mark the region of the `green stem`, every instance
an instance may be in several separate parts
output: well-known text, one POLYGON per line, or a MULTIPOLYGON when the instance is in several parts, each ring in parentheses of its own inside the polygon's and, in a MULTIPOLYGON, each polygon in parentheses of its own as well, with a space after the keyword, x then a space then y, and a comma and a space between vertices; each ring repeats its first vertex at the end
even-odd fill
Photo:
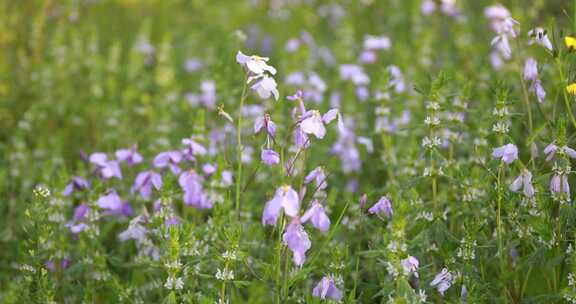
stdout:
POLYGON ((562 85, 561 88, 563 95, 566 108, 566 110, 568 113, 571 121, 574 127, 576 128, 576 118, 575 118, 571 108, 570 103, 566 89, 567 83, 566 78, 565 80, 563 69, 559 57, 556 58, 556 63, 560 76, 562 85))
POLYGON ((247 84, 246 80, 247 75, 244 80, 243 88, 238 112, 237 127, 236 133, 237 147, 237 159, 236 182, 236 197, 235 199, 236 211, 239 219, 240 217, 240 203, 241 197, 242 171, 242 150, 243 152, 241 137, 243 110, 243 106, 246 98, 247 84))
MULTIPOLYGON (((225 303, 226 285, 226 278, 222 281, 222 285, 220 291, 220 298, 223 304, 224 303, 225 303)), ((228 270, 227 265, 224 267, 224 271, 228 272, 226 271, 228 270)))
POLYGON ((500 275, 504 274, 504 256, 503 251, 502 228, 501 211, 502 197, 501 184, 503 167, 503 163, 501 163, 498 169, 497 180, 497 203, 496 222, 497 228, 496 226, 497 231, 498 251, 498 257, 500 264, 500 275))
POLYGON ((281 267, 282 259, 283 244, 282 241, 282 233, 286 224, 286 220, 282 212, 280 221, 282 223, 278 232, 277 244, 276 267, 276 303, 278 304, 282 303, 282 285, 281 281, 282 275, 282 265, 281 267))
MULTIPOLYGON (((528 94, 525 82, 522 76, 522 74, 520 74, 520 78, 522 86, 522 90, 526 109, 528 117, 529 136, 533 136, 533 124, 532 111, 528 94)), ((534 157, 533 153, 530 153, 530 158, 533 170, 537 169, 535 167, 534 157)))
POLYGON ((284 300, 284 302, 287 298, 288 294, 288 289, 289 265, 290 261, 289 259, 285 259, 284 264, 284 269, 283 273, 284 281, 282 285, 282 297, 284 300))

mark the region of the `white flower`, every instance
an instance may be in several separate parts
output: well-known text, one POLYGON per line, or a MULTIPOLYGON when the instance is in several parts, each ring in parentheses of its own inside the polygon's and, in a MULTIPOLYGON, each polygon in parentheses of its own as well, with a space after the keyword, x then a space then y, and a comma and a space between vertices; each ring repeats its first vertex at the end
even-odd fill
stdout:
POLYGON ((418 293, 417 298, 420 304, 421 303, 425 303, 427 299, 427 296, 425 290, 418 290, 418 293))
POLYGON ((45 198, 49 197, 51 194, 50 190, 45 186, 43 185, 37 185, 33 190, 33 194, 38 197, 45 198))
POLYGON ((266 99, 271 97, 273 95, 276 101, 279 97, 279 93, 277 89, 277 84, 274 78, 270 77, 266 75, 262 75, 259 79, 252 87, 262 99, 266 99))
POLYGON ((217 269, 217 272, 215 276, 218 280, 227 281, 235 280, 234 279, 234 275, 233 271, 226 268, 223 270, 217 269))
POLYGON ((389 37, 385 36, 378 36, 366 35, 364 38, 364 49, 369 50, 386 50, 390 49, 391 45, 391 41, 389 37))
POLYGON ((222 257, 226 260, 228 260, 233 261, 238 259, 236 252, 237 251, 225 251, 222 255, 222 257))
POLYGON ((537 28, 530 30, 528 33, 529 38, 528 45, 537 44, 542 46, 552 52, 553 48, 552 44, 547 35, 547 31, 542 28, 538 27, 537 28))
POLYGON ((269 58, 265 57, 255 56, 257 55, 248 56, 244 54, 239 50, 236 56, 236 60, 241 66, 245 67, 252 73, 256 75, 261 75, 266 71, 273 75, 276 74, 276 69, 268 64, 269 58))
POLYGON ((170 290, 175 289, 179 290, 183 288, 184 284, 182 278, 180 278, 168 277, 164 285, 165 288, 170 290))

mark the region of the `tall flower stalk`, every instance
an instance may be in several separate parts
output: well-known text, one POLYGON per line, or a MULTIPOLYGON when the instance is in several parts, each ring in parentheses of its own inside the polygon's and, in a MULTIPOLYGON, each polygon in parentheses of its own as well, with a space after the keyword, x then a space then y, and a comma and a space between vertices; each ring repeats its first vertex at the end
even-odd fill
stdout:
POLYGON ((242 139, 242 120, 245 100, 247 96, 247 90, 248 84, 251 84, 251 88, 255 91, 260 98, 265 99, 269 98, 273 96, 277 101, 279 93, 276 87, 276 81, 270 76, 276 74, 276 69, 267 64, 269 58, 254 55, 248 56, 239 51, 236 55, 236 61, 243 67, 245 74, 238 112, 236 136, 237 151, 236 190, 235 205, 238 216, 240 216, 241 206, 242 178, 242 158, 243 154, 242 139))
POLYGON ((236 132, 236 140, 237 148, 236 146, 237 156, 236 183, 235 200, 235 207, 239 218, 240 216, 241 205, 242 179, 242 171, 243 167, 242 156, 243 152, 242 141, 242 121, 244 104, 247 94, 247 75, 244 79, 243 87, 239 105, 237 121, 236 132))

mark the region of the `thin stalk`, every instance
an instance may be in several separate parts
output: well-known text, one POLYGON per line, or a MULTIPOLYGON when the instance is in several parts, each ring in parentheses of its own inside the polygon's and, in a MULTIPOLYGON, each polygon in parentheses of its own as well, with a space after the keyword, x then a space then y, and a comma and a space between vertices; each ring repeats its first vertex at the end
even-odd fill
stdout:
POLYGON ((237 125, 236 135, 237 145, 237 159, 236 182, 236 196, 235 201, 236 211, 239 219, 240 217, 240 202, 241 198, 242 170, 242 150, 243 152, 241 137, 241 133, 243 112, 243 108, 246 97, 247 87, 247 73, 244 80, 242 94, 240 100, 240 104, 238 112, 237 125))
POLYGON ((576 127, 576 118, 575 118, 571 108, 570 103, 566 89, 567 83, 564 74, 561 62, 560 61, 560 60, 558 56, 555 61, 560 75, 562 85, 561 88, 563 95, 566 108, 566 110, 568 113, 571 121, 574 127, 575 129, 576 127))
POLYGON ((282 286, 282 298, 285 300, 287 298, 288 294, 288 289, 289 265, 290 261, 289 259, 285 259, 284 262, 284 267, 283 276, 284 280, 282 286))
POLYGON ((502 233, 501 207, 502 201, 501 181, 502 179, 503 163, 501 163, 498 169, 497 180, 497 200, 496 223, 496 229, 498 245, 498 257, 500 264, 500 274, 504 273, 504 261, 502 233))
MULTIPOLYGON (((530 136, 533 136, 533 124, 532 111, 528 94, 525 82, 521 74, 520 73, 520 77, 525 106, 528 117, 528 121, 529 131, 530 136)), ((533 153, 530 153, 530 162, 531 160, 533 170, 536 170, 535 166, 534 157, 533 153)))
POLYGON ((437 180, 436 175, 435 162, 433 152, 433 148, 430 152, 431 170, 432 176, 431 185, 432 189, 432 193, 433 209, 435 215, 438 211, 437 192, 437 180))
POLYGON ((286 222, 286 220, 283 213, 279 216, 281 216, 281 226, 278 231, 277 244, 276 267, 276 303, 278 304, 282 303, 282 293, 281 295, 282 287, 282 281, 281 283, 282 275, 282 265, 281 267, 283 251, 282 235, 286 222))
MULTIPOLYGON (((225 303, 226 287, 226 283, 227 279, 225 278, 226 279, 222 280, 222 283, 220 291, 220 298, 223 303, 225 303)), ((228 270, 228 262, 225 263, 224 271, 227 272, 228 270)))

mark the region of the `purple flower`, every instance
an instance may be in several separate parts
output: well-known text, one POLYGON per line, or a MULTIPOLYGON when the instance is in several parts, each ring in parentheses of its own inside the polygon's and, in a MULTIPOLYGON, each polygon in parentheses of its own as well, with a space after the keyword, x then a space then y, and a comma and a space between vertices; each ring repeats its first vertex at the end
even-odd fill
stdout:
POLYGON ((338 109, 332 109, 322 116, 319 111, 315 110, 310 110, 304 114, 300 123, 300 128, 304 133, 309 134, 313 134, 316 138, 321 139, 325 136, 326 130, 324 125, 329 123, 333 120, 338 117, 338 109))
POLYGON ((200 59, 196 58, 190 58, 186 60, 184 66, 185 70, 189 73, 192 73, 198 71, 204 67, 204 64, 200 59))
MULTIPOLYGON (((293 101, 301 100, 303 98, 303 94, 302 90, 298 90, 294 95, 290 95, 286 97, 288 100, 293 101)), ((301 80, 302 84, 304 83, 304 80, 301 80)), ((298 74, 299 77, 302 74, 298 74)), ((302 77, 304 77, 303 74, 302 77)), ((289 82, 288 79, 287 82, 289 82)))
POLYGON ((336 286, 333 278, 329 276, 326 276, 321 279, 313 290, 313 296, 318 297, 323 300, 330 299, 337 301, 340 301, 342 297, 342 293, 336 286))
POLYGON ((84 220, 87 214, 90 209, 88 205, 86 204, 80 204, 75 208, 73 218, 74 221, 80 221, 84 220))
POLYGON ((296 38, 292 38, 287 41, 285 45, 285 48, 287 52, 292 53, 296 51, 297 51, 300 46, 300 41, 296 38))
POLYGON ((520 175, 516 178, 510 186, 510 190, 515 192, 519 190, 521 188, 523 188, 523 192, 526 197, 533 197, 535 192, 535 191, 532 185, 532 176, 531 172, 525 169, 524 169, 520 175))
POLYGON ((143 157, 136 151, 136 147, 134 145, 132 148, 128 149, 123 149, 117 150, 115 154, 118 161, 121 162, 126 161, 129 166, 132 166, 140 163, 143 161, 143 157))
POLYGON ((538 78, 538 73, 537 64, 536 60, 532 58, 528 58, 525 63, 523 74, 524 81, 525 80, 533 80, 537 78, 538 78))
POLYGON ((63 192, 64 197, 65 196, 69 196, 70 195, 76 190, 81 191, 79 190, 87 189, 89 188, 89 184, 87 180, 83 178, 75 176, 73 176, 71 181, 65 188, 63 192))
POLYGON ((309 238, 306 232, 301 224, 299 219, 296 217, 291 221, 283 235, 283 240, 289 247, 293 254, 293 261, 296 266, 302 266, 306 258, 305 254, 307 250, 311 249, 311 243, 309 238))
POLYGON ((496 158, 500 158, 504 163, 509 164, 511 163, 518 158, 518 151, 517 147, 513 144, 508 144, 494 149, 492 153, 492 157, 496 158))
POLYGON ((276 131, 276 126, 274 122, 271 119, 269 114, 265 114, 264 116, 260 116, 256 118, 254 125, 254 134, 258 134, 262 129, 265 129, 268 135, 275 137, 276 131))
POLYGON ((229 170, 223 170, 221 174, 221 182, 224 187, 228 187, 232 185, 233 183, 233 175, 231 171, 229 170))
POLYGON ((280 157, 278 153, 273 150, 269 149, 263 149, 261 153, 261 159, 263 163, 270 166, 270 165, 274 165, 279 163, 280 161, 280 157))
POLYGON ((330 225, 330 219, 326 214, 323 206, 319 202, 314 202, 310 208, 304 213, 301 219, 302 224, 306 223, 309 220, 311 220, 313 226, 323 232, 329 231, 330 225))
POLYGON ((525 64, 523 76, 524 80, 528 80, 532 82, 530 86, 529 91, 535 93, 539 102, 543 102, 546 95, 546 93, 541 84, 541 80, 539 79, 537 65, 537 61, 532 58, 528 58, 525 64))
POLYGON ((419 277, 417 272, 419 265, 419 260, 412 256, 408 256, 407 258, 400 261, 400 263, 406 275, 413 273, 415 277, 419 277))
POLYGON ((150 170, 151 171, 145 171, 138 174, 135 180, 134 184, 132 188, 132 192, 139 191, 142 197, 146 200, 150 199, 152 192, 152 186, 158 191, 160 190, 163 184, 161 175, 155 172, 150 170))
MULTIPOLYGON (((349 173, 355 171, 360 171, 362 163, 360 158, 360 154, 357 148, 356 143, 356 137, 353 130, 347 128, 339 120, 339 124, 338 131, 339 136, 338 139, 332 148, 332 153, 337 154, 341 161, 342 171, 345 173, 349 173)), ((352 120, 348 120, 348 124, 350 124, 352 120)))
POLYGON ((186 146, 185 148, 182 152, 184 157, 189 160, 191 161, 195 160, 195 156, 199 155, 201 156, 206 154, 207 153, 207 149, 202 145, 195 141, 194 139, 190 138, 184 138, 186 139, 182 139, 182 144, 186 146))
POLYGON ((388 197, 382 196, 378 201, 378 202, 373 205, 368 211, 371 214, 378 214, 383 213, 389 218, 391 218, 393 214, 393 210, 392 207, 391 202, 388 197))
POLYGON ((295 118, 299 111, 302 116, 306 113, 306 108, 303 99, 303 92, 299 89, 296 94, 287 97, 288 100, 295 101, 297 102, 297 105, 293 108, 292 113, 292 114, 295 118))
POLYGON ((544 150, 544 154, 546 155, 546 161, 550 161, 554 157, 557 152, 559 153, 568 155, 571 158, 576 158, 576 150, 566 146, 559 147, 553 142, 546 146, 544 150))
POLYGON ((213 207, 213 202, 208 196, 205 192, 202 185, 202 177, 193 171, 186 171, 181 174, 178 181, 180 185, 184 191, 183 199, 185 204, 190 205, 196 208, 201 209, 209 209, 213 207))
POLYGON ((213 80, 204 80, 201 84, 201 97, 200 95, 199 100, 206 108, 210 109, 214 109, 217 100, 216 91, 216 86, 213 80))
POLYGON ((247 164, 248 164, 252 163, 253 159, 253 154, 254 150, 251 146, 247 146, 243 148, 241 159, 242 163, 247 164))
POLYGON ((555 173, 552 177, 550 181, 550 191, 554 194, 559 194, 563 192, 569 197, 570 197, 570 187, 568 181, 568 176, 565 174, 561 174, 555 173))
POLYGON ((546 96, 546 93, 541 83, 540 79, 537 79, 533 81, 529 89, 530 92, 534 92, 537 98, 540 103, 543 102, 546 96))
POLYGON ((215 165, 208 163, 207 163, 203 165, 202 168, 203 173, 207 176, 211 176, 212 175, 216 172, 217 168, 215 165))
POLYGON ((278 188, 274 196, 271 200, 267 202, 264 208, 262 222, 265 226, 266 224, 275 226, 277 219, 282 208, 284 209, 284 211, 288 216, 293 217, 297 216, 300 208, 300 200, 297 192, 288 185, 285 185, 278 188))
POLYGON ((386 50, 390 49, 391 45, 391 41, 389 37, 385 36, 378 36, 366 35, 364 38, 364 45, 363 45, 365 50, 386 50))
POLYGON ((403 74, 402 73, 399 67, 398 67, 394 65, 391 65, 387 67, 388 72, 390 76, 389 85, 390 87, 394 88, 396 93, 403 93, 406 89, 406 85, 403 74))
POLYGON ((422 14, 427 16, 433 13, 436 9, 436 2, 435 4, 434 0, 424 0, 421 5, 420 9, 422 14))
POLYGON ((81 204, 76 207, 74 211, 73 220, 70 222, 66 224, 66 227, 70 229, 70 230, 73 234, 77 234, 89 227, 86 224, 81 222, 82 221, 86 219, 87 214, 90 209, 88 205, 86 204, 81 204))
POLYGON ((366 74, 361 66, 352 64, 344 64, 340 66, 340 78, 345 81, 350 80, 356 85, 366 85, 370 83, 370 77, 366 74))
POLYGON ((356 87, 356 96, 359 100, 363 102, 367 100, 370 96, 370 93, 368 88, 364 86, 360 86, 356 87))
POLYGON ((108 160, 106 153, 94 153, 90 155, 89 162, 97 166, 99 173, 102 178, 106 180, 115 177, 122 179, 122 175, 118 161, 114 160, 108 160))
POLYGON ((88 225, 84 223, 79 223, 71 222, 65 225, 67 226, 65 227, 69 228, 72 233, 76 235, 85 230, 88 228, 88 225))
POLYGON ((310 141, 308 135, 302 130, 300 126, 295 127, 294 136, 294 142, 295 146, 301 149, 305 149, 309 147, 310 145, 310 141))
POLYGON ((163 215, 164 221, 164 226, 167 227, 174 226, 179 224, 179 220, 178 218, 174 213, 172 206, 168 205, 163 205, 160 199, 159 199, 154 202, 154 212, 157 213, 161 212, 162 217, 163 215))
POLYGON ((164 168, 169 167, 173 174, 178 174, 182 171, 178 165, 182 160, 183 156, 180 151, 168 151, 166 152, 162 152, 158 154, 155 158, 153 162, 154 167, 160 169, 164 168))
POLYGON ((362 209, 364 208, 367 201, 367 194, 366 193, 362 194, 362 195, 359 200, 359 208, 362 209))
POLYGON ((454 278, 451 272, 449 272, 447 268, 443 268, 441 272, 437 274, 433 280, 430 284, 431 287, 436 288, 441 295, 444 296, 445 291, 449 289, 452 284, 453 284, 454 278))
POLYGON ((304 180, 304 184, 308 184, 313 181, 315 181, 318 189, 325 189, 327 186, 327 182, 326 180, 327 178, 322 168, 322 167, 319 166, 314 169, 306 176, 304 180))
POLYGON ((508 35, 500 34, 493 38, 491 42, 491 44, 494 48, 504 59, 510 59, 512 54, 512 51, 510 47, 508 35))
POLYGON ((126 240, 132 239, 138 242, 142 242, 146 238, 147 230, 141 223, 144 222, 143 216, 138 216, 131 220, 129 226, 126 230, 122 232, 118 235, 118 239, 123 242, 128 241, 126 240))
POLYGON ((63 258, 60 262, 59 265, 54 260, 50 260, 45 264, 46 268, 52 272, 59 271, 57 270, 62 270, 66 269, 70 266, 71 260, 67 258, 63 258))
POLYGON ((378 57, 376 53, 372 51, 366 50, 368 51, 364 51, 360 54, 359 61, 362 63, 367 64, 371 64, 376 62, 378 57))
POLYGON ((123 201, 115 191, 112 191, 108 194, 100 197, 95 203, 102 209, 107 210, 107 214, 130 216, 132 213, 132 209, 129 203, 125 201, 123 201))

